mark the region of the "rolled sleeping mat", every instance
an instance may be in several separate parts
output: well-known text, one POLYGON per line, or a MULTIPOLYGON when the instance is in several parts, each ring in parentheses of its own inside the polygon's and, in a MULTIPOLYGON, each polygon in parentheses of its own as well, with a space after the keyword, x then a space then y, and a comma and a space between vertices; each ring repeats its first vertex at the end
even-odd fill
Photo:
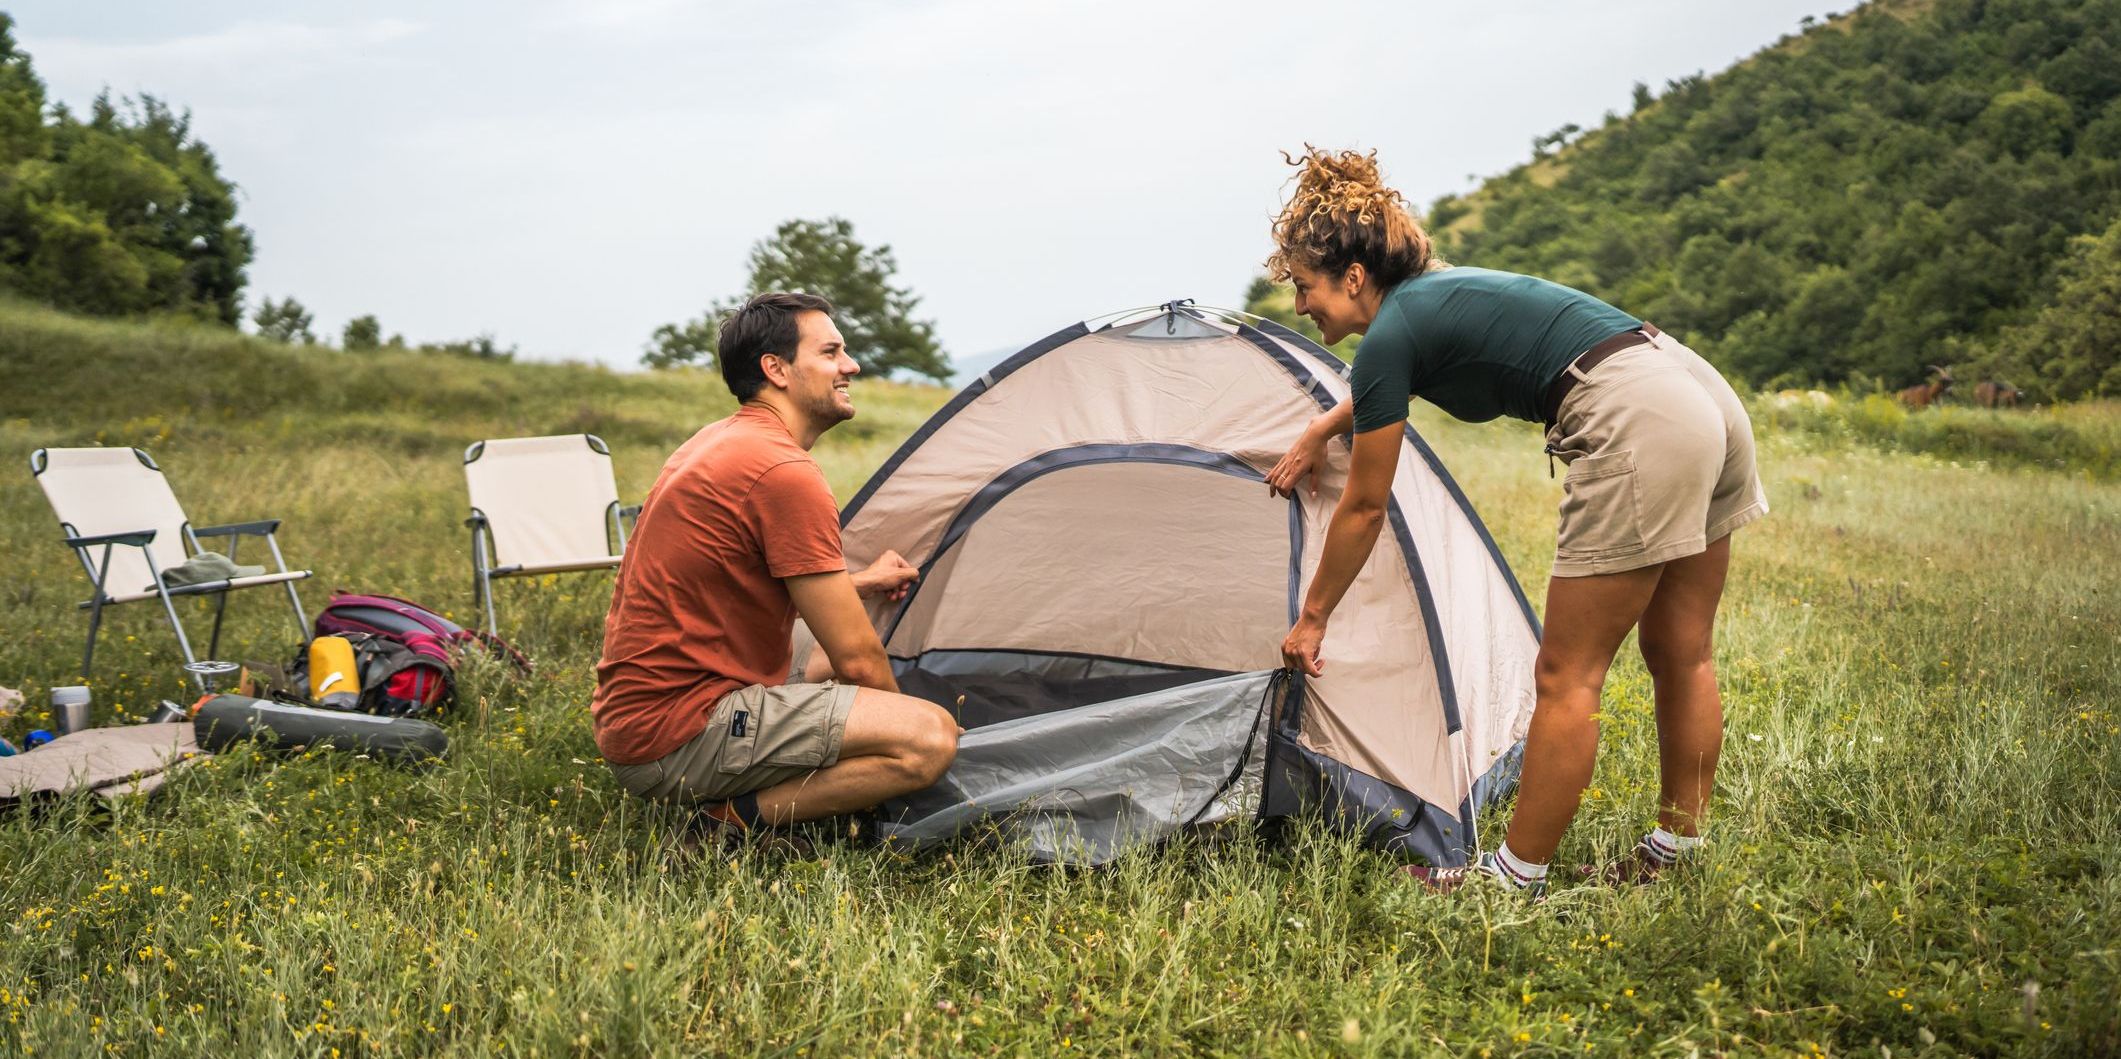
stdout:
POLYGON ((447 734, 437 725, 416 719, 310 708, 232 694, 217 694, 200 701, 192 717, 198 747, 218 754, 231 745, 253 739, 268 748, 280 750, 325 745, 394 762, 415 763, 438 759, 447 752, 447 734))

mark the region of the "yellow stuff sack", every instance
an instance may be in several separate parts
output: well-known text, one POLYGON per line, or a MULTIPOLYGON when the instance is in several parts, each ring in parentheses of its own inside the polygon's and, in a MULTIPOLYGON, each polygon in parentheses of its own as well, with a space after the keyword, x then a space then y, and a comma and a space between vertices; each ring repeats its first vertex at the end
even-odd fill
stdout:
POLYGON ((308 646, 308 675, 310 699, 321 706, 340 709, 353 709, 357 707, 361 691, 360 679, 353 646, 347 638, 339 636, 318 636, 308 646))

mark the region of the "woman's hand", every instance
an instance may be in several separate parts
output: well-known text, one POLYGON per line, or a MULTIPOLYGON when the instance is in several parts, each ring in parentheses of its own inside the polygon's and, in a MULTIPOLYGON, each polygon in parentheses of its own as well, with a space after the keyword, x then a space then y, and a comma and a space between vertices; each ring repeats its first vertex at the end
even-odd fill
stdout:
POLYGON ((1284 639, 1281 650, 1285 665, 1300 670, 1310 677, 1322 676, 1323 667, 1318 655, 1326 629, 1325 619, 1305 616, 1300 618, 1284 639))
POLYGON ((1318 433, 1315 421, 1266 475, 1266 481, 1275 496, 1292 497, 1299 482, 1309 476, 1309 496, 1315 500, 1318 495, 1318 473, 1326 461, 1326 440, 1329 435, 1318 433))

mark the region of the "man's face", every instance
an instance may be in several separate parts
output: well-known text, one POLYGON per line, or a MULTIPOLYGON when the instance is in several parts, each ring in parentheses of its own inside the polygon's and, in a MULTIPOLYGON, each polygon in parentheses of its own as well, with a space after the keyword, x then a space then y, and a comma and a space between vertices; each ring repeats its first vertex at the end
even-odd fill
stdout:
POLYGON ((797 319, 800 338, 792 361, 786 362, 788 382, 787 393, 794 403, 823 428, 853 418, 856 413, 848 391, 848 382, 862 369, 846 352, 844 341, 832 318, 824 312, 804 311, 797 319))

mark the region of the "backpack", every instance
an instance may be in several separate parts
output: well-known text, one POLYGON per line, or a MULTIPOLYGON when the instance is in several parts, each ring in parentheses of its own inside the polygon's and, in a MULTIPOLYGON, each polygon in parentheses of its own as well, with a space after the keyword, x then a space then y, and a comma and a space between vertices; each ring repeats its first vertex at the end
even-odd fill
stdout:
MULTIPOLYGON (((495 657, 511 662, 527 675, 531 670, 530 661, 500 638, 466 629, 420 605, 396 597, 342 593, 335 594, 313 622, 315 636, 340 636, 353 646, 361 690, 355 709, 383 716, 428 716, 442 713, 454 705, 456 651, 474 643, 487 648, 495 657)), ((284 673, 296 697, 307 703, 308 644, 303 644, 284 673)))
MULTIPOLYGON (((455 705, 454 662, 434 637, 415 633, 410 643, 382 634, 350 632, 319 634, 343 637, 352 646, 354 671, 361 689, 357 700, 348 709, 388 717, 421 717, 439 715, 455 705)), ((303 644, 284 673, 287 686, 280 689, 281 697, 293 697, 317 706, 308 696, 310 655, 309 644, 303 644)))
POLYGON ((451 666, 449 652, 473 644, 483 645, 495 658, 511 662, 526 675, 533 669, 528 658, 500 638, 484 632, 468 630, 429 609, 398 597, 337 592, 314 620, 315 635, 369 634, 396 640, 451 666))

